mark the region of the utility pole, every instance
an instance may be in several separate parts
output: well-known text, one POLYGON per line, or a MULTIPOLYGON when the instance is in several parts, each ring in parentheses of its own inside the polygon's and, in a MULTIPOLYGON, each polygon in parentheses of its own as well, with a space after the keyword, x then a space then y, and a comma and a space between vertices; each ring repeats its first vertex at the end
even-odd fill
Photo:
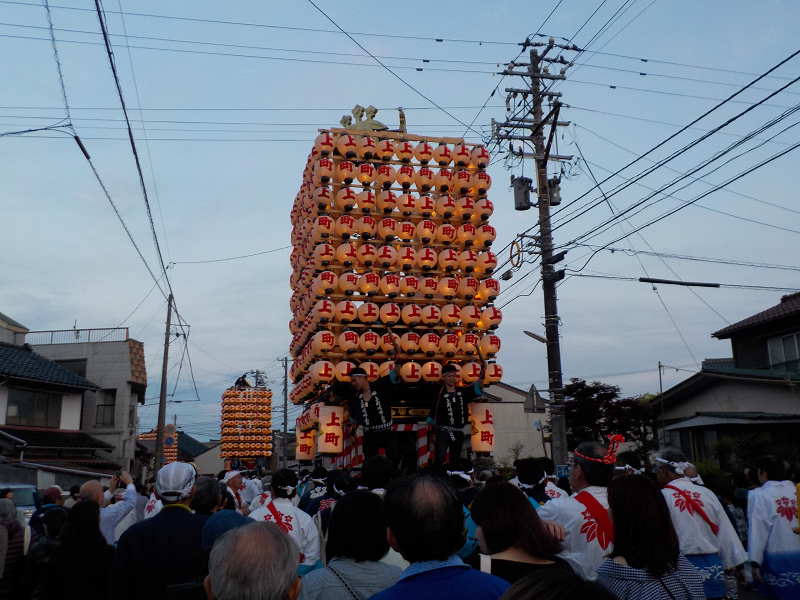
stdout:
POLYGON ((284 363, 284 383, 283 394, 284 398, 283 409, 283 425, 282 448, 283 467, 287 469, 287 448, 288 426, 288 357, 284 357, 283 361, 284 363))
MULTIPOLYGON (((566 276, 563 270, 555 270, 554 265, 565 257, 563 252, 553 256, 553 244, 550 209, 552 204, 560 204, 559 187, 559 178, 548 180, 547 168, 549 160, 572 160, 571 156, 550 155, 551 146, 558 126, 570 124, 558 121, 561 93, 543 90, 543 81, 564 80, 566 68, 562 68, 560 74, 552 75, 549 71, 549 64, 571 65, 561 55, 552 60, 545 57, 555 47, 564 50, 577 50, 575 46, 557 45, 551 37, 547 43, 526 41, 522 43, 523 49, 530 47, 530 63, 513 63, 501 74, 529 78, 529 88, 506 88, 506 92, 515 98, 521 95, 527 114, 522 116, 510 116, 503 124, 492 122, 493 137, 497 140, 515 140, 523 143, 518 152, 509 144, 511 155, 535 159, 539 234, 538 238, 541 260, 541 273, 544 302, 551 426, 553 459, 557 465, 566 465, 568 453, 561 362, 556 284, 566 276), (548 99, 551 109, 547 115, 543 115, 542 102, 544 98, 548 99), (525 143, 533 146, 533 153, 525 152, 525 143), (544 129, 547 124, 551 127, 546 142, 544 129), (526 135, 515 134, 516 130, 530 130, 526 135), (517 66, 527 67, 526 70, 514 71, 517 66), (538 47, 544 47, 540 55, 538 47)), ((517 205, 518 211, 531 207, 529 202, 523 206, 517 205)))
POLYGON ((171 316, 173 300, 172 294, 168 295, 168 307, 166 323, 164 349, 162 368, 160 393, 158 417, 155 448, 154 465, 154 476, 157 475, 163 461, 164 449, 164 431, 166 415, 167 385, 167 378, 171 324, 171 316))
POLYGON ((662 429, 661 444, 662 448, 666 446, 665 414, 664 412, 663 395, 663 386, 662 373, 663 365, 659 360, 658 365, 659 379, 660 401, 662 421, 662 429))

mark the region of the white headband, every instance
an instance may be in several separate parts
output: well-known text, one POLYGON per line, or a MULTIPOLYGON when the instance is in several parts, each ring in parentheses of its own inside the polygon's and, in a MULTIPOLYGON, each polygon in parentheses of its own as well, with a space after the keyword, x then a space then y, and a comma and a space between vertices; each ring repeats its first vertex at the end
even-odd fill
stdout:
POLYGON ((468 482, 471 482, 471 476, 474 472, 474 469, 470 469, 469 471, 447 471, 447 475, 451 477, 456 476, 461 478, 468 482))
POLYGON ((283 490, 288 494, 289 494, 296 489, 295 486, 288 485, 286 486, 277 486, 277 488, 283 490))
POLYGON ((343 496, 345 493, 338 488, 336 484, 334 484, 333 487, 334 492, 338 495, 343 496))
POLYGON ((620 471, 624 471, 629 474, 644 474, 645 470, 643 467, 639 469, 634 468, 629 465, 625 464, 624 466, 619 466, 615 467, 615 470, 620 471))
POLYGON ((695 466, 688 462, 676 462, 668 461, 664 459, 660 458, 655 458, 656 461, 670 466, 674 468, 676 473, 683 475, 685 474, 685 470, 689 467, 695 466))
POLYGON ((548 476, 546 472, 543 472, 543 475, 541 479, 535 484, 531 484, 519 483, 519 488, 524 489, 532 489, 537 486, 540 485, 548 479, 548 476))

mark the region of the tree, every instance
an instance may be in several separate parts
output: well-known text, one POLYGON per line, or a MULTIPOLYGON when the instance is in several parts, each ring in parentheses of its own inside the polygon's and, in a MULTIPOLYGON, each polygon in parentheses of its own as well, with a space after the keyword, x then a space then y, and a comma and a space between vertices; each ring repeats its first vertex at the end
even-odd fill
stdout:
POLYGON ((635 444, 637 452, 644 461, 651 450, 657 449, 656 424, 653 411, 649 402, 653 396, 649 394, 628 398, 620 398, 620 387, 596 381, 588 383, 584 380, 573 378, 565 388, 565 407, 568 442, 570 449, 574 449, 581 441, 597 441, 604 444, 608 442, 608 434, 623 433, 627 442, 635 444))

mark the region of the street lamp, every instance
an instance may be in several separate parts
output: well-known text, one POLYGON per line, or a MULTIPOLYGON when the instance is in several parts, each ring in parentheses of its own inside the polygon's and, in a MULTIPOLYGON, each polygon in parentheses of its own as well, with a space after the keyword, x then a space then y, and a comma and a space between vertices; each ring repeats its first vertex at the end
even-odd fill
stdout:
POLYGON ((526 330, 522 331, 528 336, 542 343, 547 343, 547 341, 544 337, 526 330))

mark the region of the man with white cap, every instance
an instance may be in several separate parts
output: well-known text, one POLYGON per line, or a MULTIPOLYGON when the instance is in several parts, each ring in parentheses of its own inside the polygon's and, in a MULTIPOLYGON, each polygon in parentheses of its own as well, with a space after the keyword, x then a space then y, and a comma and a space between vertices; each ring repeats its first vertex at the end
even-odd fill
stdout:
POLYGON ((193 514, 189 506, 195 492, 195 469, 189 464, 178 462, 165 465, 159 470, 156 481, 156 495, 164 505, 156 516, 132 525, 121 537, 117 546, 112 574, 112 586, 118 598, 133 598, 166 599, 167 586, 189 582, 201 575, 197 558, 201 547, 202 533, 205 517, 193 514))
POLYGON ((242 474, 237 470, 228 470, 222 480, 222 483, 226 485, 226 492, 231 499, 235 510, 245 516, 249 515, 250 511, 245 500, 240 493, 240 489, 242 485, 242 474))

